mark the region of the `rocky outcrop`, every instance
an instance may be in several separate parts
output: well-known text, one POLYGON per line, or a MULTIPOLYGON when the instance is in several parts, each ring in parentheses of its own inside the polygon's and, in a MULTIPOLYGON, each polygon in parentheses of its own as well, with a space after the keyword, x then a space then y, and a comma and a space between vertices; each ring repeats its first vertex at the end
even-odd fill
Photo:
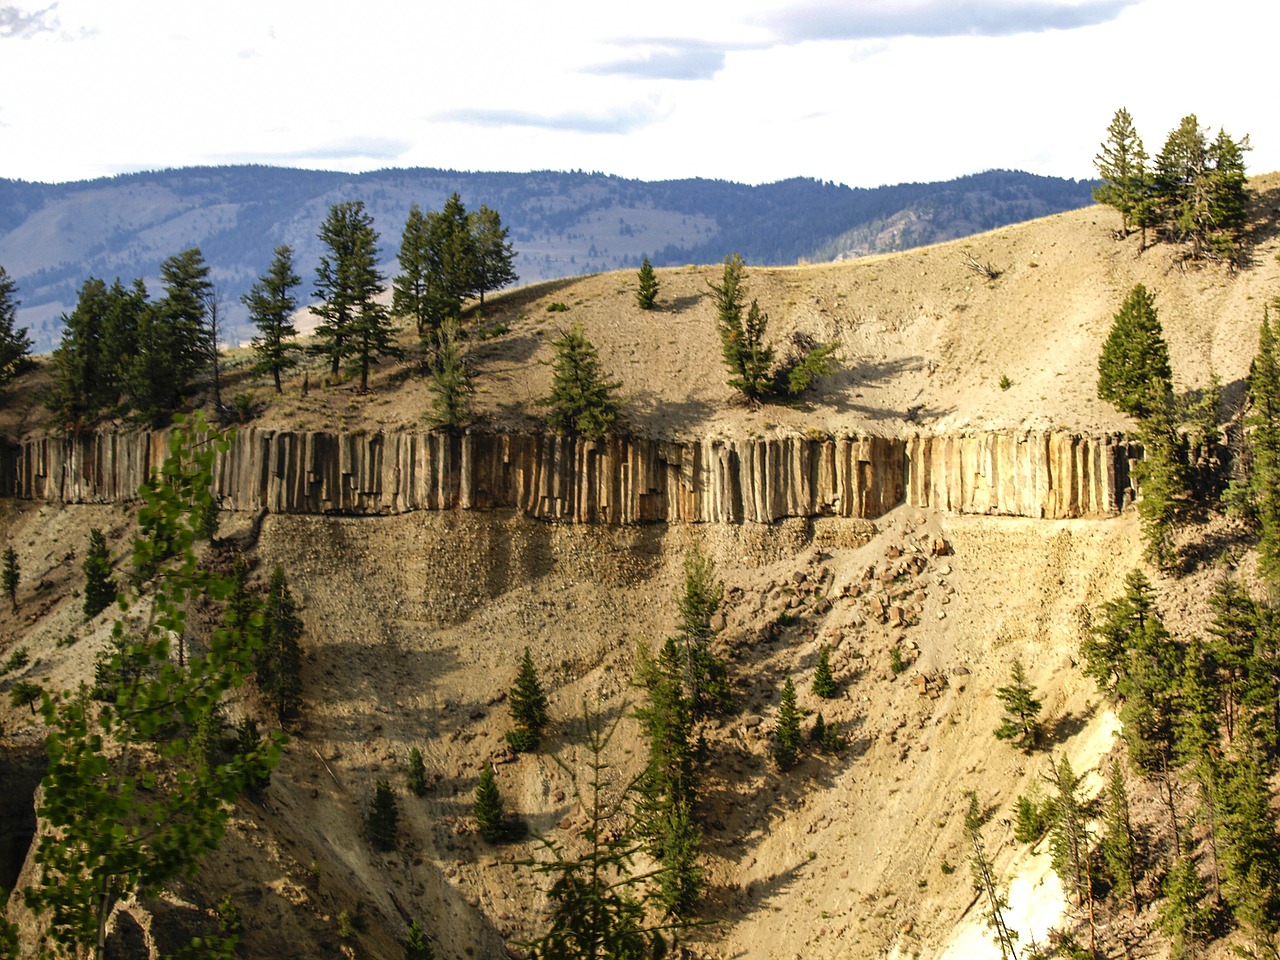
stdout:
MULTIPOLYGON (((257 512, 371 515, 447 509, 514 509, 539 519, 586 523, 699 522, 770 523, 783 518, 828 515, 873 519, 902 502, 956 512, 1058 518, 1107 515, 1116 512, 1132 494, 1129 466, 1135 450, 1119 436, 1088 437, 1062 433, 983 433, 959 436, 715 439, 682 442, 618 436, 598 442, 546 434, 446 433, 406 430, 359 433, 287 432, 242 427, 216 463, 215 489, 225 508, 257 512)), ((0 496, 61 502, 111 502, 130 499, 168 448, 166 433, 103 431, 71 435, 51 434, 0 444, 0 496)))

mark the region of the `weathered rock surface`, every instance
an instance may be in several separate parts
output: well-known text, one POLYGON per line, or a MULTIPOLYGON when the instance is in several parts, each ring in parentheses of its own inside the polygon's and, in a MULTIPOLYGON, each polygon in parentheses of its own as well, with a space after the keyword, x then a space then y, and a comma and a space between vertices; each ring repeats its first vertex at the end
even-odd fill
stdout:
MULTIPOLYGON (((1057 518, 1100 516, 1117 512, 1132 493, 1130 460, 1141 451, 1116 434, 1095 437, 1061 433, 982 433, 960 436, 723 439, 672 441, 616 436, 599 442, 542 434, 445 433, 409 430, 363 433, 285 432, 242 427, 217 462, 215 488, 225 507, 232 510, 367 515, 454 509, 515 509, 535 518, 585 523, 697 522, 770 523, 786 517, 829 516, 875 518, 902 502, 954 512, 1057 518)), ((0 443, 0 496, 62 502, 112 502, 130 499, 167 450, 168 433, 102 430, 71 435, 49 434, 0 443)))

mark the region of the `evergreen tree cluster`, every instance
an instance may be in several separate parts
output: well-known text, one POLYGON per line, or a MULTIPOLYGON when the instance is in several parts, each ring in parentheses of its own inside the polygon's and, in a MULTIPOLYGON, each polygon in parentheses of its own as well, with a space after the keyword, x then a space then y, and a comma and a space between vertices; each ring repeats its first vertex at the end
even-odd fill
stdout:
POLYGON ((464 301, 478 296, 482 308, 486 292, 500 289, 518 279, 513 264, 515 254, 499 214, 482 204, 477 211, 467 212, 457 192, 450 196, 440 211, 423 212, 415 203, 410 209, 403 232, 398 259, 401 271, 394 281, 392 311, 397 317, 412 319, 428 351, 435 348, 437 335, 446 321, 460 319, 464 301))
POLYGON ((20 301, 16 300, 17 283, 9 276, 4 267, 0 265, 0 391, 29 365, 32 343, 26 328, 16 327, 16 311, 20 301))
POLYGON ((775 350, 766 340, 769 317, 754 298, 746 308, 747 291, 745 262, 738 253, 725 257, 722 279, 719 284, 709 282, 716 308, 717 328, 721 342, 723 359, 730 374, 728 385, 739 391, 748 402, 757 403, 773 397, 796 398, 808 390, 819 378, 835 372, 837 365, 834 355, 838 343, 819 344, 798 340, 798 351, 788 354, 783 363, 775 367, 775 350))
POLYGON ((1163 147, 1152 163, 1128 111, 1121 107, 1114 116, 1094 163, 1104 183, 1094 191, 1094 199, 1117 209, 1121 215, 1123 235, 1140 229, 1144 248, 1149 229, 1167 241, 1187 244, 1190 259, 1236 262, 1241 254, 1247 211, 1244 154, 1249 148, 1248 136, 1237 142, 1222 129, 1212 141, 1194 114, 1184 117, 1168 136, 1163 147))
POLYGON ((538 403, 549 408, 548 422, 554 427, 569 434, 599 440, 609 433, 620 413, 620 405, 614 394, 620 383, 607 380, 596 348, 586 337, 581 325, 574 324, 551 343, 557 354, 552 362, 552 386, 550 395, 538 403))
MULTIPOLYGON (((1272 782, 1280 755, 1280 618, 1269 603, 1254 599, 1236 580, 1221 579, 1211 599, 1212 623, 1206 638, 1177 639, 1169 633, 1155 604, 1154 591, 1142 573, 1132 572, 1123 595, 1105 603, 1082 650, 1088 674, 1118 703, 1130 763, 1136 775, 1153 779, 1159 785, 1174 845, 1165 877, 1161 924, 1178 951, 1192 952, 1210 936, 1208 890, 1223 900, 1237 924, 1259 946, 1271 945, 1280 929, 1280 840, 1270 811, 1272 782), (1195 796, 1194 830, 1180 815, 1174 794, 1178 784, 1195 796), (1203 838, 1204 856, 1194 857, 1199 838, 1203 838)), ((1128 899, 1136 912, 1140 877, 1152 868, 1135 837, 1122 771, 1117 767, 1110 773, 1096 855, 1083 856, 1077 869, 1087 894, 1103 876, 1116 896, 1128 899)), ((1092 850, 1092 839, 1085 833, 1084 850, 1092 850)), ((1091 812, 1082 808, 1079 819, 1086 823, 1091 812)), ((1061 796, 1054 816, 1064 816, 1061 796)))

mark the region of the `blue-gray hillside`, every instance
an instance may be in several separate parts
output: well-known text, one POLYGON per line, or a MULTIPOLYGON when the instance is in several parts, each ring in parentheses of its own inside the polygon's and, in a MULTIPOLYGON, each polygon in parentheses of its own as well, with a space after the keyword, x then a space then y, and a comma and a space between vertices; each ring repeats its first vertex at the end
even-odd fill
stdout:
POLYGON ((1092 183, 995 170, 943 183, 909 184, 861 189, 801 178, 757 186, 702 179, 646 182, 587 172, 475 173, 422 169, 348 174, 253 166, 230 166, 141 173, 76 183, 44 184, 0 179, 0 262, 19 284, 19 323, 29 327, 38 350, 50 350, 60 339, 60 314, 71 310, 85 278, 145 278, 154 295, 162 259, 198 245, 212 268, 233 338, 248 337, 239 298, 268 265, 275 245, 290 243, 308 292, 320 251, 316 233, 332 203, 363 199, 382 237, 381 256, 390 277, 409 204, 438 210, 451 192, 458 192, 469 210, 484 204, 499 211, 514 243, 520 283, 636 266, 646 254, 657 265, 716 262, 736 250, 751 264, 781 264, 897 249, 940 241, 1089 204, 1092 183))

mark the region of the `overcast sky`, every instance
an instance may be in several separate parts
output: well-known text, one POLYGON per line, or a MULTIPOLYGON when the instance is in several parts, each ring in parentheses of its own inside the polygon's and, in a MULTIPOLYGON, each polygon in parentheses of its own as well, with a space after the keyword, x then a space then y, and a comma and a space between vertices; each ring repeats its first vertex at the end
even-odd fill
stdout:
POLYGON ((418 166, 474 170, 586 169, 650 180, 696 176, 759 183, 803 175, 857 186, 944 179, 997 167, 1076 178, 1094 177, 1093 157, 1117 106, 1127 106, 1153 155, 1181 116, 1194 112, 1205 126, 1252 138, 1251 172, 1280 169, 1275 46, 1280 9, 1269 0, 820 0, 788 4, 758 0, 652 0, 624 4, 601 0, 416 0, 227 0, 219 4, 173 0, 0 0, 0 177, 52 182, 196 164, 257 163, 349 171, 418 166))

